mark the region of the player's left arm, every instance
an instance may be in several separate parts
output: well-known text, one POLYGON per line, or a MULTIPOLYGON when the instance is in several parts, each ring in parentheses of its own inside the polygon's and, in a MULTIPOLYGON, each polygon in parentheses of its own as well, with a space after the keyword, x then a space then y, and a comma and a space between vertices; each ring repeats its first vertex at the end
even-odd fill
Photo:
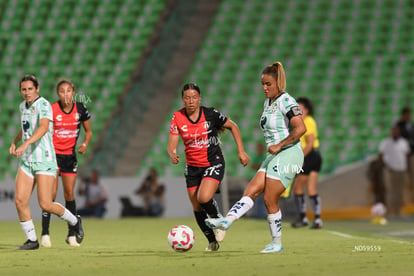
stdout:
POLYGON ((83 143, 79 145, 78 146, 78 153, 83 154, 86 152, 88 145, 90 142, 92 138, 92 131, 91 127, 90 120, 87 120, 82 122, 82 125, 85 131, 85 138, 83 143))
POLYGON ((21 146, 16 149, 15 154, 16 157, 21 157, 29 145, 36 142, 42 138, 47 132, 49 128, 50 119, 46 118, 41 118, 39 121, 39 127, 34 131, 33 135, 28 138, 21 146))
POLYGON ((230 130, 232 134, 236 144, 238 151, 239 160, 242 165, 245 166, 249 163, 250 159, 246 152, 245 152, 242 141, 241 134, 239 128, 236 123, 229 118, 228 117, 226 121, 223 126, 223 127, 230 130))
POLYGON ((290 118, 290 123, 292 127, 292 129, 287 137, 284 139, 279 143, 268 147, 268 152, 272 154, 276 154, 278 152, 285 146, 287 146, 293 143, 299 139, 306 131, 306 127, 303 121, 302 116, 301 117, 300 114, 290 118))

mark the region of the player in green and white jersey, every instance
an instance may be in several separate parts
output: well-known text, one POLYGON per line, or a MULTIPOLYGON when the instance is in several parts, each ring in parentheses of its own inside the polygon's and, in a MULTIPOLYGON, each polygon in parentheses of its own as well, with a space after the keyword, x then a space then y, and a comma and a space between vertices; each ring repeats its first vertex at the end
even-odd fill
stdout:
POLYGON ((265 97, 264 108, 260 121, 260 126, 263 131, 266 144, 267 144, 267 154, 256 174, 245 189, 243 197, 237 202, 233 206, 224 218, 206 219, 206 223, 209 227, 227 230, 233 222, 248 212, 254 206, 254 201, 258 195, 264 192, 264 200, 268 214, 267 218, 268 220, 272 241, 260 252, 265 253, 283 252, 283 247, 281 241, 281 225, 282 215, 278 205, 278 200, 289 184, 297 173, 301 172, 304 157, 299 139, 307 131, 301 116, 302 112, 295 99, 285 92, 286 82, 283 66, 280 62, 276 62, 271 65, 266 67, 262 72, 261 81, 265 97))
MULTIPOLYGON (((51 104, 44 98, 39 96, 29 105, 26 100, 22 102, 19 107, 21 115, 22 142, 25 142, 32 137, 36 130, 39 128, 41 119, 47 119, 48 122, 46 131, 43 136, 41 136, 39 140, 28 145, 21 158, 21 163, 23 166, 33 162, 39 163, 44 162, 50 166, 48 167, 44 173, 50 175, 54 175, 57 169, 56 161, 56 157, 53 145, 52 134, 53 134, 52 113, 51 104)), ((27 174, 33 175, 29 168, 23 168, 27 174)))
POLYGON ((52 121, 52 112, 50 103, 39 95, 39 83, 35 76, 27 75, 20 80, 20 92, 25 100, 20 104, 21 120, 21 128, 12 143, 9 150, 10 154, 20 158, 19 163, 19 167, 16 178, 16 189, 15 202, 21 226, 28 240, 21 246, 17 249, 26 250, 39 249, 39 244, 37 239, 29 205, 30 197, 35 184, 37 184, 38 201, 41 208, 49 212, 57 215, 71 225, 76 226, 77 232, 77 238, 81 241, 83 238, 83 231, 80 217, 75 216, 60 204, 52 201, 52 189, 57 170, 56 158, 53 146, 52 135, 53 130, 52 121), (21 141, 23 142, 18 148, 17 145, 21 141))

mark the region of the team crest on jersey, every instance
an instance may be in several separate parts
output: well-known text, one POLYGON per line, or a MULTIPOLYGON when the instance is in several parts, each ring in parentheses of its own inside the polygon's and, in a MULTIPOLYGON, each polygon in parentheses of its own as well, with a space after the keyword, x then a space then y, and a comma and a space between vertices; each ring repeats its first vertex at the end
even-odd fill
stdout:
POLYGON ((27 121, 23 121, 23 131, 26 132, 27 132, 30 127, 30 123, 27 121))
POLYGON ((210 127, 210 122, 209 121, 205 121, 204 123, 204 127, 207 131, 210 127))
POLYGON ((262 116, 260 121, 260 125, 263 130, 266 123, 267 120, 266 116, 262 116))
POLYGON ((76 121, 79 121, 80 115, 79 113, 75 113, 75 115, 74 116, 76 121))

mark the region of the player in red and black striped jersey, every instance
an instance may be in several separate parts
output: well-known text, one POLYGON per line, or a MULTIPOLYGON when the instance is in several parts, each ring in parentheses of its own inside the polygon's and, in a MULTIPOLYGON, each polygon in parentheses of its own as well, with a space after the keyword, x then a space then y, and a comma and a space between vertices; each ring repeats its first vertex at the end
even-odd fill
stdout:
POLYGON ((219 217, 219 212, 213 198, 224 175, 225 164, 219 141, 218 134, 225 129, 229 129, 233 136, 237 146, 240 163, 245 166, 249 163, 249 157, 245 152, 243 146, 239 128, 231 119, 215 109, 200 106, 201 94, 199 87, 193 83, 187 83, 182 90, 182 99, 185 107, 174 113, 171 123, 168 149, 168 153, 173 164, 178 164, 179 160, 179 156, 176 151, 179 139, 181 137, 185 146, 186 166, 185 175, 188 195, 192 205, 197 223, 209 242, 206 251, 217 251, 219 247, 218 242, 224 238, 224 232, 219 233, 215 233, 204 223, 207 216, 214 218, 219 217))
MULTIPOLYGON (((57 83, 57 94, 60 100, 52 104, 53 116, 53 141, 59 170, 57 175, 61 175, 64 191, 64 195, 66 208, 74 214, 77 214, 74 193, 77 171, 77 164, 76 151, 81 154, 85 153, 92 136, 91 126, 89 121, 91 117, 85 105, 74 100, 75 92, 75 87, 71 80, 63 79, 57 83), (77 146, 76 144, 80 133, 81 124, 85 131, 85 138, 83 142, 77 146)), ((46 247, 50 247, 51 243, 49 234, 50 214, 44 211, 42 213, 42 237, 41 244, 46 247)), ((68 226, 69 229, 66 241, 70 246, 79 246, 75 237, 74 227, 68 226)), ((54 189, 54 198, 56 197, 58 182, 58 177, 56 177, 54 189)))

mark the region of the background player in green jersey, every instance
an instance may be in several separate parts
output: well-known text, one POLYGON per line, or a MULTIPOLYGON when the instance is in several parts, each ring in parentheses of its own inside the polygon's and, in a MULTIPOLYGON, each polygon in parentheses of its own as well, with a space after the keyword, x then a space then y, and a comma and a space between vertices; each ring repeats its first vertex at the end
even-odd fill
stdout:
POLYGON ((268 214, 267 218, 269 225, 272 241, 260 252, 265 253, 279 252, 283 251, 281 240, 281 223, 282 215, 278 205, 279 198, 296 174, 300 172, 303 164, 303 153, 299 139, 306 131, 305 125, 301 116, 302 112, 295 99, 285 92, 286 82, 283 66, 280 62, 275 62, 264 69, 262 73, 261 80, 263 90, 265 97, 264 110, 260 119, 260 125, 263 131, 265 140, 267 145, 267 154, 258 171, 246 188, 243 197, 237 202, 233 206, 224 218, 207 219, 206 223, 210 228, 228 229, 233 222, 248 212, 254 206, 254 201, 259 194, 264 193, 264 200, 268 214))
POLYGON ((52 123, 52 111, 50 103, 45 99, 39 95, 39 83, 35 76, 27 75, 20 80, 20 91, 24 101, 20 104, 21 120, 21 127, 18 133, 12 142, 9 150, 10 154, 20 158, 16 179, 15 203, 21 226, 28 240, 21 246, 17 249, 25 250, 38 249, 39 245, 34 226, 29 205, 30 197, 36 183, 39 206, 44 210, 57 215, 71 225, 76 226, 76 235, 79 243, 83 238, 83 231, 80 217, 74 215, 60 204, 53 202, 52 197, 53 184, 55 180, 57 170, 57 166, 55 152, 53 147, 52 134, 53 130, 52 123), (23 142, 18 148, 17 145, 21 141, 23 142))

